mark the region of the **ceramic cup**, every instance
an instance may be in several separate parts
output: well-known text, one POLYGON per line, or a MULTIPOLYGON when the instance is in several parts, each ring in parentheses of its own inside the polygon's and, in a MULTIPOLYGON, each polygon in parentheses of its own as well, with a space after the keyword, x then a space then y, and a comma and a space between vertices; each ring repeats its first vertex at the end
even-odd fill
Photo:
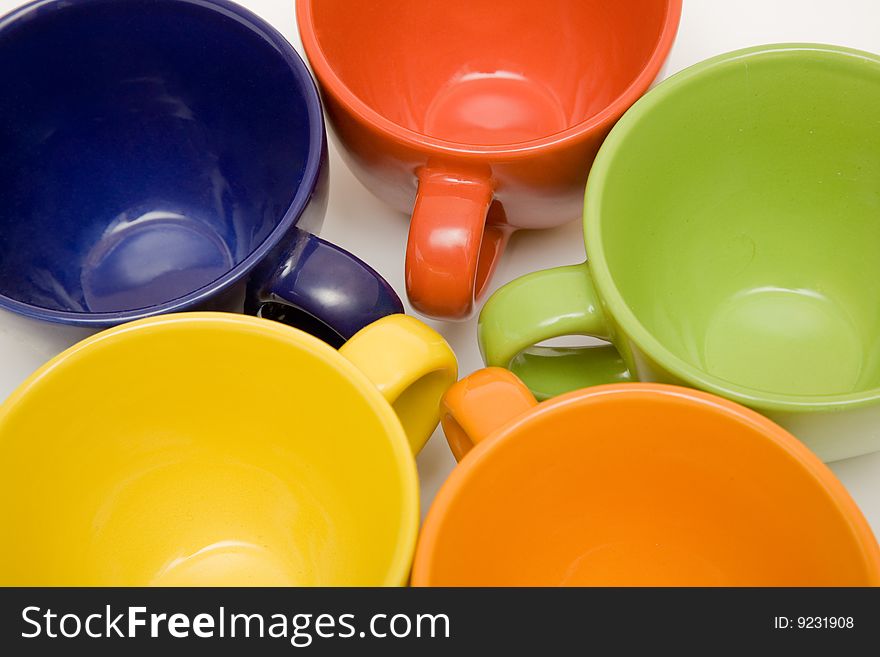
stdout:
POLYGON ((455 356, 440 336, 416 319, 400 315, 386 317, 365 328, 338 352, 310 335, 277 322, 225 313, 193 313, 148 319, 106 331, 73 347, 35 373, 0 408, 0 513, 7 539, 0 543, 0 585, 104 586, 181 585, 402 585, 407 579, 419 523, 418 484, 414 456, 438 423, 440 396, 456 379, 455 356))
POLYGON ((790 430, 827 461, 880 450, 880 315, 880 262, 874 250, 880 239, 880 122, 865 119, 880 112, 880 56, 822 45, 773 45, 734 52, 703 62, 663 82, 632 108, 611 133, 592 168, 586 194, 584 230, 588 264, 530 274, 499 290, 487 303, 481 316, 480 341, 487 364, 513 368, 541 398, 588 385, 634 378, 699 387, 759 410, 790 430), (613 346, 589 349, 530 347, 555 336, 586 334, 609 341, 613 346))
POLYGON ((412 576, 413 585, 458 586, 558 585, 651 586, 839 586, 880 584, 880 549, 860 511, 833 473, 798 440, 770 421, 749 409, 706 393, 664 384, 617 384, 581 390, 538 404, 525 386, 509 371, 495 368, 478 371, 449 390, 443 402, 442 421, 452 449, 461 461, 434 500, 419 540, 412 576))
POLYGON ((512 230, 554 227, 579 216, 588 167, 610 127, 656 78, 672 44, 681 13, 681 0, 586 2, 567 0, 534 1, 446 0, 442 2, 317 0, 297 0, 297 17, 304 47, 323 92, 326 109, 350 168, 366 187, 398 210, 412 216, 406 259, 406 284, 411 304, 422 314, 441 319, 467 318, 484 290, 512 230))
POLYGON ((403 311, 398 297, 382 278, 357 258, 309 234, 321 226, 327 200, 326 138, 318 93, 304 64, 288 42, 265 22, 234 3, 216 0, 38 0, 0 19, 0 61, 16 63, 3 69, 0 114, 0 306, 39 319, 97 328, 167 312, 196 309, 241 309, 247 292, 247 310, 319 327, 339 342, 382 315, 403 311))

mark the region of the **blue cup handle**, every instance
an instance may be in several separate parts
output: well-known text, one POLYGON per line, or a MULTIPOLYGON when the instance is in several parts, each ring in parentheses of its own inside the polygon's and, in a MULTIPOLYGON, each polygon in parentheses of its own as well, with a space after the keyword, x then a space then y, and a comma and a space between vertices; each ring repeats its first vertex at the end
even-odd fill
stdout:
POLYGON ((337 348, 363 328, 387 315, 404 313, 404 307, 399 297, 389 283, 371 267, 345 250, 300 229, 295 229, 292 238, 280 258, 270 258, 271 262, 257 269, 248 284, 244 309, 246 313, 280 321, 311 333, 337 348))

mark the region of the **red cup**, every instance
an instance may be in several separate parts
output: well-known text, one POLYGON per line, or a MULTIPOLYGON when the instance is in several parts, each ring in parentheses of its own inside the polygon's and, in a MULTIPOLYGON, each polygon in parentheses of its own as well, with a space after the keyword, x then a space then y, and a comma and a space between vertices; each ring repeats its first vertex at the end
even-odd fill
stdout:
POLYGON ((397 209, 412 214, 406 266, 407 291, 412 304, 420 313, 440 319, 464 319, 471 315, 513 230, 553 227, 580 216, 588 168, 607 133, 624 112, 650 87, 671 48, 680 18, 681 0, 547 0, 543 1, 449 0, 434 3, 411 0, 297 0, 298 22, 305 50, 322 89, 326 110, 350 168, 366 187, 397 209))

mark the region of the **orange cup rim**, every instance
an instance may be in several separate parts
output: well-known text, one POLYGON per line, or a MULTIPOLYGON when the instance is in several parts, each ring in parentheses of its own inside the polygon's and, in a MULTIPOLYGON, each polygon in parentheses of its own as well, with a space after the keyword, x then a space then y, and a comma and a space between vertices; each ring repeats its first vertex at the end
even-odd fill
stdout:
POLYGON ((473 448, 454 469, 437 494, 426 518, 419 538, 410 580, 413 586, 430 586, 431 563, 445 518, 469 479, 474 476, 481 463, 492 459, 497 445, 503 444, 506 439, 522 431, 528 431, 528 425, 538 417, 559 412, 566 407, 587 403, 606 396, 622 396, 635 400, 645 396, 671 396, 692 405, 711 408, 716 413, 723 414, 757 430, 784 450, 789 457, 799 463, 831 499, 839 513, 844 517, 855 541, 858 545, 868 572, 868 586, 880 586, 880 547, 867 521, 847 490, 825 463, 789 432, 767 418, 739 404, 704 392, 667 384, 649 383, 621 383, 591 387, 571 392, 540 403, 530 411, 499 428, 473 448))
POLYGON ((362 122, 379 130, 387 137, 407 146, 436 155, 451 155, 467 158, 506 157, 527 156, 537 151, 564 147, 570 142, 576 141, 611 125, 647 91, 659 73, 671 49, 678 30, 682 8, 682 0, 666 0, 667 9, 661 33, 654 50, 639 74, 621 94, 600 112, 562 131, 536 139, 517 143, 494 145, 476 145, 435 138, 401 126, 383 116, 354 94, 336 73, 319 44, 313 22, 313 0, 296 0, 297 20, 302 41, 311 67, 324 88, 330 92, 345 108, 362 122))

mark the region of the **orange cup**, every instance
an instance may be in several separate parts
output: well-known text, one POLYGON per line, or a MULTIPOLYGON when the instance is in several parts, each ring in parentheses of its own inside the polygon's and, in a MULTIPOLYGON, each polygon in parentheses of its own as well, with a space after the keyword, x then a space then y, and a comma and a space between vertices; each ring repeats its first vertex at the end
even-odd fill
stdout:
POLYGON ((492 368, 476 372, 449 390, 443 404, 443 424, 449 443, 460 462, 435 499, 420 538, 412 575, 413 586, 599 585, 631 586, 856 586, 880 584, 880 548, 861 512, 833 473, 799 441, 771 421, 739 405, 702 392, 660 384, 621 384, 584 389, 538 404, 522 383, 506 370, 492 368))

